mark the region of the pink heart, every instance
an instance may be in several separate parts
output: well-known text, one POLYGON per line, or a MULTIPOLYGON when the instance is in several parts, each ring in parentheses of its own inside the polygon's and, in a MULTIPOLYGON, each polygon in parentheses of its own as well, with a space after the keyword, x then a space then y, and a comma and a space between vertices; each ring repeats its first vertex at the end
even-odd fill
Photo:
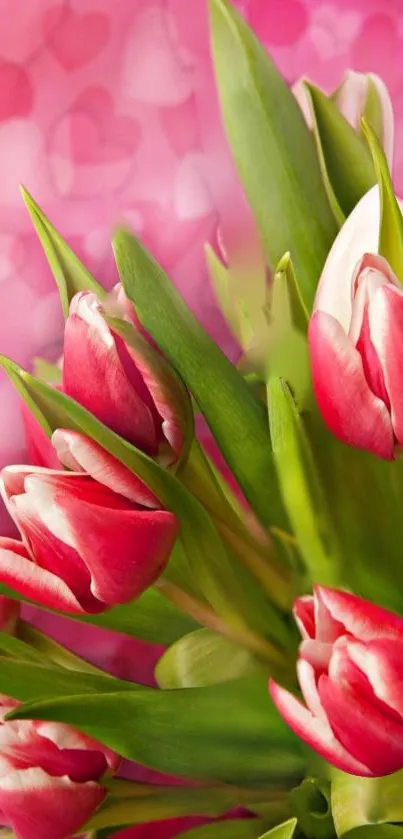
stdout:
POLYGON ((70 136, 72 157, 77 164, 103 164, 112 163, 133 154, 138 145, 140 138, 140 130, 136 121, 129 116, 115 116, 113 98, 105 89, 95 87, 86 89, 75 102, 70 113, 70 136))
POLYGON ((70 9, 66 9, 59 23, 55 29, 55 16, 60 16, 57 10, 51 9, 45 15, 43 21, 45 35, 48 40, 48 47, 58 62, 68 71, 72 71, 87 64, 101 53, 108 40, 110 26, 108 17, 101 13, 96 12, 84 14, 79 14, 70 9))
POLYGON ((25 116, 29 114, 32 109, 34 96, 31 82, 27 71, 20 65, 9 62, 0 63, 0 121, 4 121, 16 117, 25 116))

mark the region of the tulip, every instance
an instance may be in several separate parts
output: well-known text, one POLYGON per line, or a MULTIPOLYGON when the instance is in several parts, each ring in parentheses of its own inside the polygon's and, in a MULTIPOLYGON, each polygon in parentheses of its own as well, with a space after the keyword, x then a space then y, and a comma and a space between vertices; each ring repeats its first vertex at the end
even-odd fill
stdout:
POLYGON ((379 220, 379 187, 374 187, 360 201, 342 228, 331 249, 320 281, 309 328, 309 339, 313 384, 317 400, 323 417, 330 430, 341 440, 353 446, 365 449, 385 459, 394 459, 397 445, 403 443, 403 410, 401 369, 403 356, 402 331, 403 305, 403 288, 387 262, 375 252, 377 248, 379 220))
POLYGON ((175 516, 163 510, 147 509, 127 500, 85 474, 60 472, 47 469, 15 466, 5 468, 1 474, 0 488, 4 501, 22 536, 22 540, 0 538, 0 579, 24 597, 33 599, 42 605, 72 613, 98 613, 114 605, 132 600, 153 584, 165 567, 176 538, 178 528, 175 516))
POLYGON ((298 680, 306 704, 271 680, 270 689, 272 698, 283 718, 298 736, 334 766, 351 774, 363 776, 383 776, 403 768, 403 619, 392 613, 352 594, 317 586, 313 595, 296 599, 294 615, 302 636, 297 667, 298 680))
POLYGON ((139 346, 130 346, 110 328, 104 316, 105 310, 94 293, 82 291, 73 298, 65 328, 62 389, 115 432, 149 455, 163 457, 165 464, 176 462, 181 453, 187 433, 186 421, 176 389, 177 382, 172 371, 167 367, 162 375, 155 364, 155 356, 160 359, 150 342, 146 342, 132 307, 128 302, 119 285, 106 305, 111 314, 127 321, 137 330, 139 346))
MULTIPOLYGON (((380 140, 383 146, 390 169, 393 162, 394 134, 394 117, 392 105, 388 90, 383 81, 376 75, 347 70, 341 84, 333 93, 331 97, 345 118, 351 125, 357 133, 361 132, 360 120, 362 116, 368 117, 369 121, 377 126, 380 140)), ((309 128, 312 128, 312 117, 304 83, 303 76, 294 85, 292 89, 295 97, 301 109, 309 128)))
POLYGON ((2 695, 0 702, 0 823, 11 828, 17 839, 66 839, 77 832, 103 801, 107 790, 99 783, 104 773, 117 770, 119 759, 115 754, 88 737, 63 724, 28 720, 6 721, 4 716, 18 706, 17 702, 2 695))

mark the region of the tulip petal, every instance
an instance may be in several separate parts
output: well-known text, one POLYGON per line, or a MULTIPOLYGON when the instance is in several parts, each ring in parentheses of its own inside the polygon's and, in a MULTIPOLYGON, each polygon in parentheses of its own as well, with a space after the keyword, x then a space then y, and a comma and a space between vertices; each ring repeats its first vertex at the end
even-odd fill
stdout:
POLYGON ((297 671, 299 683, 307 706, 315 718, 322 720, 328 726, 328 720, 326 714, 322 706, 317 687, 316 673, 314 667, 306 660, 301 658, 297 663, 297 671))
POLYGON ((329 725, 316 717, 291 693, 271 680, 269 685, 270 693, 274 703, 285 721, 296 734, 309 746, 316 751, 326 760, 343 771, 356 775, 369 776, 373 774, 369 768, 350 755, 336 739, 329 725))
POLYGON ((381 287, 370 301, 369 310, 369 315, 371 338, 378 355, 383 371, 386 389, 389 397, 391 408, 391 417, 394 433, 399 443, 403 443, 403 400, 402 377, 403 353, 403 291, 389 284, 381 287))
POLYGON ((57 610, 80 614, 84 612, 83 608, 67 585, 58 577, 48 571, 37 566, 30 558, 24 546, 16 540, 1 538, 0 543, 0 581, 8 585, 22 596, 36 601, 42 605, 57 610))
POLYGON ((350 685, 348 688, 336 683, 326 675, 319 677, 318 688, 322 703, 335 736, 355 759, 367 766, 374 775, 386 775, 403 768, 403 725, 385 714, 367 699, 366 695, 355 690, 350 685))
POLYGON ((23 401, 21 407, 24 424, 28 456, 29 463, 36 466, 47 467, 53 469, 60 468, 60 464, 49 438, 40 424, 35 418, 23 401))
POLYGON ((178 522, 173 514, 162 510, 148 511, 144 510, 132 511, 107 510, 82 502, 78 504, 71 498, 65 498, 65 512, 74 533, 78 550, 91 575, 91 591, 94 597, 107 604, 113 605, 126 602, 139 596, 147 588, 153 584, 162 572, 168 560, 178 533, 178 522))
POLYGON ((156 497, 137 476, 91 439, 80 433, 68 430, 57 429, 52 436, 52 443, 59 459, 66 467, 74 471, 87 473, 95 480, 117 493, 137 504, 152 508, 158 507, 159 503, 156 497))
POLYGON ((347 633, 360 640, 367 641, 383 637, 388 637, 401 639, 403 632, 403 619, 391 612, 370 602, 350 593, 322 586, 315 586, 315 596, 318 592, 334 619, 338 621, 344 626, 347 633))
POLYGON ((334 435, 349 445, 368 450, 386 459, 394 459, 394 441, 391 420, 386 405, 370 390, 365 377, 361 357, 336 319, 324 312, 316 311, 310 320, 309 335, 313 382, 316 397, 324 420, 334 435))
POLYGON ((365 643, 361 643, 354 640, 348 640, 348 649, 351 660, 364 673, 374 692, 375 696, 401 717, 403 723, 403 639, 379 638, 365 643))
POLYGON ((314 598, 310 595, 298 597, 294 603, 293 612, 294 618, 300 631, 301 635, 303 639, 315 638, 315 626, 314 603, 314 598))
POLYGON ((378 186, 374 186, 360 200, 343 225, 331 248, 324 267, 318 287, 314 305, 314 311, 319 310, 327 313, 336 319, 347 334, 349 330, 352 313, 352 286, 355 268, 364 253, 376 253, 378 248, 380 213, 379 190, 378 186))
POLYGON ((34 721, 33 724, 40 735, 45 737, 53 743, 60 749, 72 749, 81 751, 81 755, 86 750, 101 751, 105 758, 109 769, 116 771, 122 759, 116 753, 92 738, 75 729, 68 725, 46 721, 34 721))
POLYGON ((83 824, 87 821, 102 802, 105 796, 105 791, 98 783, 90 782, 81 784, 75 783, 65 776, 58 778, 50 777, 41 768, 32 768, 20 771, 12 771, 9 775, 0 777, 0 808, 7 823, 19 839, 63 839, 76 833, 83 824))

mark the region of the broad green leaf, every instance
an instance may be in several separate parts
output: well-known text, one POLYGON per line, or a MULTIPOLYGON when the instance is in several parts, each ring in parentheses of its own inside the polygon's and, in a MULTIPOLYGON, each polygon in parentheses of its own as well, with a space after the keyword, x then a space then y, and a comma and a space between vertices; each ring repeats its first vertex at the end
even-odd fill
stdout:
POLYGON ((83 265, 27 191, 22 187, 22 195, 36 231, 59 289, 62 307, 65 317, 68 315, 70 301, 78 291, 91 290, 100 297, 105 296, 106 292, 97 282, 90 273, 83 265))
POLYGON ((325 584, 337 584, 339 580, 339 569, 338 564, 339 548, 336 534, 306 433, 289 389, 283 381, 277 378, 268 378, 268 408, 273 451, 284 501, 307 568, 313 581, 325 584))
POLYGON ((303 334, 306 334, 308 326, 309 314, 302 297, 299 283, 295 272, 290 253, 286 252, 282 257, 276 267, 273 280, 270 291, 270 302, 269 313, 275 329, 277 321, 280 329, 284 324, 291 326, 303 334))
POLYGON ((379 236, 379 253, 385 257, 398 277, 403 283, 403 219, 399 204, 394 193, 391 177, 384 152, 375 133, 369 124, 363 118, 362 126, 373 160, 380 193, 381 216, 379 236))
POLYGON ((231 281, 230 272, 228 268, 220 259, 214 250, 210 245, 206 245, 205 249, 207 265, 210 279, 223 315, 234 336, 241 346, 243 346, 243 334, 242 325, 240 322, 240 313, 236 309, 231 287, 231 281))
POLYGON ((257 839, 258 833, 262 826, 262 822, 256 819, 229 819, 192 829, 181 834, 182 839, 257 839))
MULTIPOLYGON (((162 502, 163 506, 177 515, 180 523, 180 537, 188 563, 188 577, 191 582, 195 581, 203 595, 220 617, 225 620, 226 630, 232 636, 267 659, 285 665, 284 654, 257 633, 271 632, 269 617, 272 613, 271 605, 257 581, 235 556, 227 551, 209 515, 197 499, 167 470, 102 424, 79 404, 57 390, 32 376, 5 357, 0 357, 0 364, 49 436, 55 428, 69 428, 85 434, 93 439, 143 480, 162 502)), ((170 575, 168 566, 164 575, 170 575)))
POLYGON ((286 251, 290 251, 300 280, 305 303, 310 308, 313 301, 317 282, 337 228, 321 177, 313 140, 295 98, 278 72, 264 49, 240 15, 227 0, 210 0, 212 46, 218 89, 225 127, 237 168, 256 219, 270 264, 273 268, 286 251))
POLYGON ((166 689, 204 687, 202 686, 228 681, 255 673, 263 668, 255 658, 246 650, 208 629, 201 629, 182 638, 169 648, 159 660, 155 672, 155 676, 159 686, 166 689))
POLYGON ((120 277, 127 295, 133 302, 141 322, 158 344, 192 393, 210 428, 229 466, 251 506, 263 522, 281 525, 284 521, 284 512, 280 504, 270 448, 267 420, 264 407, 254 396, 241 375, 202 328, 159 266, 136 239, 123 230, 115 235, 114 248, 120 277))
POLYGON ((306 82, 305 87, 310 104, 313 120, 313 129, 324 182, 332 208, 340 226, 360 199, 376 182, 374 167, 369 153, 362 140, 342 114, 336 104, 318 88, 306 82))
POLYGON ((133 784, 132 796, 122 799, 114 799, 113 795, 107 799, 106 803, 98 813, 85 825, 84 830, 111 826, 139 824, 186 816, 190 815, 216 817, 238 806, 247 806, 260 800, 263 792, 256 790, 245 790, 231 786, 206 787, 197 789, 171 786, 133 784))
MULTIPOLYGON (((0 662, 0 668, 2 691, 6 694, 22 701, 29 701, 33 698, 64 697, 75 695, 79 693, 86 696, 100 693, 105 694, 118 691, 121 696, 125 690, 132 691, 134 687, 132 683, 112 678, 109 674, 102 674, 68 670, 48 663, 41 664, 22 659, 14 659, 1 657, 0 662)), ((136 689, 141 690, 141 686, 135 685, 136 689)))
MULTIPOLYGON (((181 611, 171 603, 155 588, 150 588, 136 601, 114 607, 101 614, 81 616, 64 615, 65 618, 114 630, 140 639, 159 644, 171 644, 184 635, 198 628, 197 622, 192 618, 181 611)), ((0 594, 19 600, 25 601, 20 595, 0 582, 0 594)))
MULTIPOLYGON (((71 687, 64 698, 33 702, 18 710, 18 717, 54 720, 68 722, 104 743, 125 757, 162 772, 197 779, 213 779, 242 786, 267 788, 268 784, 281 785, 299 779, 304 766, 300 743, 279 717, 269 698, 266 678, 251 677, 222 684, 193 689, 161 690, 135 687, 130 692, 102 693, 71 696, 71 687)), ((23 683, 23 696, 14 681, 9 692, 9 681, 4 680, 4 662, 0 660, 0 680, 4 691, 26 700, 39 698, 40 691, 32 680, 23 683)))
MULTIPOLYGON (((331 800, 333 817, 338 837, 349 836, 356 838, 356 828, 373 825, 381 825, 388 822, 403 822, 403 805, 402 792, 403 771, 381 778, 363 778, 349 775, 332 769, 331 792, 331 800)), ((372 833, 367 834, 372 837, 372 833)))
POLYGON ((275 827, 270 830, 259 837, 259 839, 293 839, 297 825, 297 819, 293 818, 282 824, 275 827))

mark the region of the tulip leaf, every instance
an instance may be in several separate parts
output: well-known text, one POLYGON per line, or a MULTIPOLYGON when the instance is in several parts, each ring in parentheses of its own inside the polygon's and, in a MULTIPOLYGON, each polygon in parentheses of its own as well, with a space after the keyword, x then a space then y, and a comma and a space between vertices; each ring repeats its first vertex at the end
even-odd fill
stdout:
POLYGON ((7 654, 22 661, 29 661, 41 664, 47 663, 49 666, 49 662, 44 661, 44 655, 20 639, 10 635, 4 632, 0 632, 0 655, 7 654))
MULTIPOLYGON (((401 795, 403 775, 402 771, 385 777, 377 778, 365 778, 349 775, 332 769, 331 794, 332 810, 336 831, 338 837, 350 836, 358 839, 359 833, 356 829, 377 825, 382 825, 387 822, 403 822, 403 800, 401 795)), ((378 837, 378 833, 374 832, 374 837, 378 837)), ((379 838, 384 835, 380 831, 379 838)), ((368 836, 373 836, 369 831, 368 836)))
POLYGON ((330 800, 330 784, 327 779, 319 778, 305 778, 300 785, 291 791, 289 798, 289 810, 297 817, 299 829, 307 836, 317 839, 335 839, 336 835, 332 816, 330 800))
POLYGON ((106 292, 104 288, 98 284, 94 278, 63 239, 32 197, 25 189, 21 188, 23 198, 36 231, 59 289, 63 313, 67 317, 71 300, 78 291, 91 290, 100 297, 105 296, 106 292))
POLYGON ((270 377, 268 383, 268 408, 273 451, 284 501, 307 568, 313 581, 325 584, 338 584, 338 563, 339 549, 336 532, 328 508, 307 435, 288 386, 280 378, 270 377))
POLYGON ((131 792, 126 798, 113 798, 113 789, 101 810, 97 812, 83 828, 83 832, 108 826, 120 826, 146 823, 192 815, 199 816, 217 817, 230 810, 240 806, 246 807, 260 800, 263 794, 257 790, 227 786, 209 786, 195 789, 186 787, 137 784, 132 783, 131 792))
POLYGON ((125 231, 119 231, 114 240, 114 249, 120 277, 127 295, 133 302, 141 322, 163 351, 192 393, 210 428, 229 466, 251 506, 263 523, 284 524, 284 511, 279 504, 278 489, 272 459, 267 420, 264 407, 254 396, 244 379, 202 328, 160 267, 135 238, 125 231))
POLYGON ((208 629, 200 629, 185 636, 172 645, 158 661, 155 672, 155 676, 159 686, 166 689, 202 687, 211 684, 228 681, 255 673, 263 668, 247 650, 236 645, 227 639, 208 629))
POLYGON ((255 839, 262 827, 262 822, 257 819, 241 819, 228 819, 194 828, 190 830, 180 834, 181 839, 255 839))
MULTIPOLYGON (((194 580, 205 598, 225 621, 226 629, 263 656, 284 666, 284 654, 277 652, 276 647, 256 634, 255 630, 262 634, 273 631, 269 618, 272 614, 271 604, 255 578, 235 555, 228 552, 208 514, 200 502, 167 470, 102 424, 82 406, 62 393, 24 371, 8 359, 0 356, 0 364, 48 434, 58 428, 72 429, 88 436, 123 463, 147 485, 161 501, 164 507, 176 514, 180 523, 180 537, 188 563, 188 572, 190 584, 194 580)), ((282 630, 286 632, 286 626, 282 623, 282 630)), ((169 565, 165 573, 169 575, 169 565)))
MULTIPOLYGON (((81 622, 102 627, 157 644, 171 644, 187 633, 194 631, 198 626, 195 620, 181 611, 171 603, 155 588, 151 588, 146 591, 134 602, 116 606, 99 615, 64 615, 65 619, 77 620, 81 622)), ((15 599, 31 603, 7 586, 0 582, 0 594, 15 599)), ((39 606, 42 604, 33 604, 39 606)))
MULTIPOLYGON (((112 677, 108 674, 91 673, 67 669, 43 662, 41 664, 25 659, 16 659, 0 657, 0 676, 3 693, 22 701, 32 701, 33 694, 38 699, 73 696, 79 693, 86 696, 99 693, 103 695, 118 691, 120 696, 127 690, 133 691, 133 683, 123 681, 112 677)), ((136 689, 141 690, 142 686, 138 685, 136 689)))
POLYGON ((362 128, 372 155, 379 187, 381 212, 379 239, 379 254, 384 256, 399 279, 403 284, 403 219, 399 204, 394 193, 392 181, 384 151, 375 133, 368 123, 363 118, 362 128))
POLYGON ((361 198, 376 182, 374 167, 368 150, 358 135, 342 114, 336 104, 318 88, 309 83, 304 83, 312 113, 314 135, 324 182, 337 222, 341 225, 361 198))
POLYGON ((220 259, 212 247, 207 244, 205 248, 206 258, 210 281, 213 286, 219 305, 227 323, 238 343, 243 347, 243 336, 242 325, 240 322, 240 313, 236 309, 231 287, 231 278, 229 269, 220 259))
POLYGON ((259 837, 259 839, 293 839, 297 826, 297 819, 292 818, 280 825, 276 826, 270 830, 259 837))
POLYGON ((256 219, 269 262, 273 268, 285 252, 290 250, 300 280, 305 303, 310 309, 315 293, 316 285, 328 252, 337 232, 337 228, 322 180, 313 140, 295 98, 278 72, 265 50, 241 16, 227 0, 210 0, 212 46, 218 90, 225 126, 238 172, 256 219))
MULTIPOLYGON (((169 690, 134 687, 130 692, 122 691, 71 696, 72 690, 68 690, 65 697, 32 702, 14 711, 11 717, 41 719, 66 722, 80 729, 125 757, 162 772, 200 780, 212 779, 242 786, 267 788, 268 784, 280 786, 298 778, 304 766, 300 742, 280 719, 268 696, 267 678, 257 676, 202 688, 169 690)), ((39 699, 42 692, 33 680, 25 680, 20 688, 14 680, 4 679, 4 663, 0 660, 0 678, 3 690, 21 699, 39 699)))

